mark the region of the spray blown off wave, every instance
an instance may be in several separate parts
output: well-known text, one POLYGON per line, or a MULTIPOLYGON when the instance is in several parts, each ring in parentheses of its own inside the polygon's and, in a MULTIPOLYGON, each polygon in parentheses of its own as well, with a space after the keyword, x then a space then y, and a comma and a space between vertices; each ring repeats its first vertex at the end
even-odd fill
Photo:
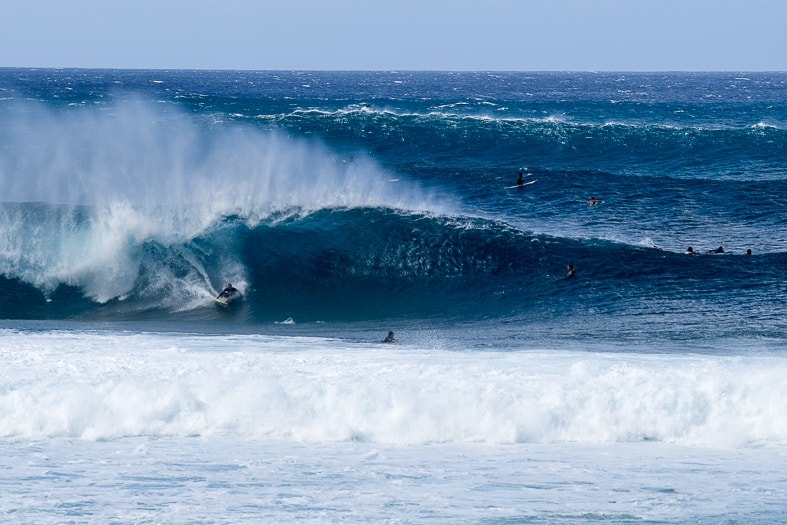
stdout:
POLYGON ((341 158, 317 142, 292 139, 278 133, 207 122, 136 100, 107 107, 83 107, 49 110, 31 104, 15 105, 3 121, 0 133, 6 144, 0 159, 4 205, 0 211, 0 272, 6 278, 30 284, 48 296, 62 285, 81 289, 88 298, 101 303, 135 293, 160 292, 166 283, 202 300, 228 274, 240 277, 236 254, 224 246, 234 240, 226 238, 201 254, 192 243, 231 218, 250 226, 308 214, 317 210, 377 206, 438 211, 443 206, 414 184, 393 184, 384 170, 365 157, 341 158), (157 263, 189 267, 154 278, 145 272, 154 251, 166 259, 157 263), (140 277, 148 280, 147 288, 139 289, 140 277))
POLYGON ((51 110, 29 105, 15 105, 4 120, 0 132, 6 144, 0 164, 3 174, 4 201, 77 204, 104 208, 121 201, 148 211, 165 206, 172 219, 158 228, 174 235, 200 231, 221 217, 237 214, 251 221, 278 213, 296 210, 310 211, 330 207, 378 206, 430 209, 439 205, 415 189, 389 192, 388 177, 378 165, 366 158, 342 158, 316 142, 290 138, 276 132, 265 132, 235 124, 225 126, 208 118, 190 117, 173 109, 155 107, 148 102, 128 101, 110 107, 51 110))

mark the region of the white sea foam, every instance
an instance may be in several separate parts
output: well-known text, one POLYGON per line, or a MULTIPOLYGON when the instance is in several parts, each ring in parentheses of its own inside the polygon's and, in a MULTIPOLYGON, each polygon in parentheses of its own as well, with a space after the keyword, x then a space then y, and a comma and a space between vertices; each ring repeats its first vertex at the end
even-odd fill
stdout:
POLYGON ((553 350, 509 352, 450 352, 422 346, 361 344, 321 338, 79 331, 23 331, 2 329, 0 337, 0 459, 2 463, 0 515, 16 522, 144 522, 195 523, 288 522, 505 522, 530 519, 557 523, 716 522, 776 523, 784 520, 786 452, 784 358, 614 354, 553 350))
POLYGON ((679 355, 657 356, 547 352, 461 353, 412 348, 345 343, 333 340, 250 336, 180 336, 138 334, 20 333, 5 330, 0 341, 0 355, 4 363, 0 399, 0 437, 29 439, 72 438, 95 440, 137 436, 220 436, 242 439, 327 443, 354 441, 391 444, 457 443, 607 443, 653 441, 717 447, 735 447, 787 443, 787 385, 783 382, 787 361, 778 357, 736 358, 679 355))

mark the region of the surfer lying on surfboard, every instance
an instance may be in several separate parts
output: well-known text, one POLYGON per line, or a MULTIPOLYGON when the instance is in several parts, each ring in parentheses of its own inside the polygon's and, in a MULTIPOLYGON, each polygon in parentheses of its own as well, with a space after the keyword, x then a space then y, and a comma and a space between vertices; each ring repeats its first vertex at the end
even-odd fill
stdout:
POLYGON ((605 202, 601 199, 596 199, 595 197, 591 196, 588 202, 589 206, 593 206, 597 204, 605 202))

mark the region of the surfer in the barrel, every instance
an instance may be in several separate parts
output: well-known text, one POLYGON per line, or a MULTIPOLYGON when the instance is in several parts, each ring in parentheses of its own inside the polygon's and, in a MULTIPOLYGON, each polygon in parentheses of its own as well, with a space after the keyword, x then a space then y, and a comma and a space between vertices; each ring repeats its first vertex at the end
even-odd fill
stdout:
POLYGON ((217 299, 223 296, 224 297, 229 297, 233 295, 233 294, 237 292, 237 288, 234 287, 230 281, 218 296, 217 294, 217 299))

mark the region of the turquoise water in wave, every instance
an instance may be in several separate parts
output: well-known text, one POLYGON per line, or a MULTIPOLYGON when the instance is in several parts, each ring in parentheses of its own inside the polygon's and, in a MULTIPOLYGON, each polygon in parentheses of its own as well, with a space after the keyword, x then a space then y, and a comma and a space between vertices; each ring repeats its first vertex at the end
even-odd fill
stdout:
POLYGON ((168 522, 631 523, 772 523, 785 521, 787 417, 784 271, 787 266, 787 116, 784 73, 527 73, 138 71, 0 69, 0 395, 1 517, 16 522, 168 522), (229 280, 243 292, 244 301, 226 310, 212 300, 229 280), (389 330, 397 332, 397 344, 378 344, 389 330), (531 185, 513 189, 519 170, 531 185))

